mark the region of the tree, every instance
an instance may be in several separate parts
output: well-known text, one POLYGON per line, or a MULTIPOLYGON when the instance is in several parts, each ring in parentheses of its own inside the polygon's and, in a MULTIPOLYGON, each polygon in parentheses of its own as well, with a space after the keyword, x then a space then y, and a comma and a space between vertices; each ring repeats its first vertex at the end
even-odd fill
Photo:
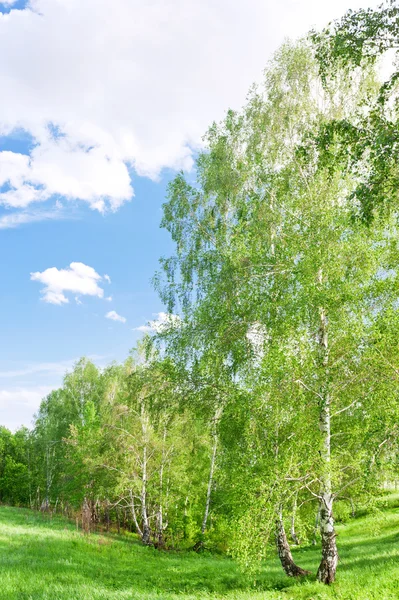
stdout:
POLYGON ((29 454, 30 446, 30 436, 29 431, 25 428, 18 429, 13 435, 9 430, 4 427, 0 427, 0 497, 1 501, 17 505, 30 504, 31 498, 31 479, 29 454))
MULTIPOLYGON (((359 346, 373 317, 373 289, 389 245, 387 232, 393 224, 376 222, 368 232, 351 221, 353 204, 348 193, 356 187, 357 179, 344 172, 336 162, 319 162, 317 146, 308 143, 322 128, 338 118, 349 118, 360 102, 374 91, 374 79, 369 72, 361 73, 355 83, 343 79, 324 91, 311 52, 305 44, 282 47, 266 74, 264 90, 253 90, 247 105, 241 113, 229 112, 222 124, 212 126, 207 136, 208 150, 199 155, 197 185, 190 184, 180 173, 170 185, 169 200, 164 207, 163 225, 169 230, 176 245, 176 256, 162 261, 167 283, 161 291, 172 312, 177 304, 183 315, 184 327, 172 335, 177 348, 189 348, 188 364, 194 365, 206 353, 217 355, 219 362, 229 369, 231 382, 241 382, 247 366, 254 360, 251 338, 260 338, 261 349, 266 357, 275 344, 293 348, 299 366, 295 381, 304 392, 285 397, 286 406, 298 411, 300 397, 309 422, 307 438, 312 449, 313 463, 308 465, 298 444, 294 463, 297 469, 303 462, 308 468, 301 474, 310 493, 321 501, 320 524, 322 543, 322 559, 318 573, 319 580, 329 584, 334 580, 338 559, 333 514, 333 502, 339 490, 350 487, 352 479, 346 475, 341 456, 350 457, 349 445, 332 443, 332 435, 342 433, 333 429, 332 418, 338 415, 348 429, 359 417, 347 395, 338 393, 351 367, 358 376, 359 346)), ((270 515, 279 515, 278 495, 283 496, 286 488, 281 476, 275 476, 263 487, 270 515)), ((247 382, 248 390, 253 388, 257 373, 256 368, 247 382)), ((279 371, 275 364, 269 373, 272 380, 279 371)), ((268 463, 266 478, 277 469, 268 463)), ((295 421, 290 426, 295 436, 295 421)))

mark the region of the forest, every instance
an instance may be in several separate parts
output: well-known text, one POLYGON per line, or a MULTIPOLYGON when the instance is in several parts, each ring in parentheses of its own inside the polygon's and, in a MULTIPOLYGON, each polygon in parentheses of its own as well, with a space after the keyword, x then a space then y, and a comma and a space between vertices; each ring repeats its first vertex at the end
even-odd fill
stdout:
POLYGON ((164 322, 155 324, 121 365, 114 363, 103 369, 84 357, 65 376, 63 385, 43 399, 31 429, 0 429, 0 503, 69 519, 81 531, 134 532, 143 544, 164 553, 189 550, 202 556, 227 554, 255 579, 265 559, 276 552, 287 578, 308 578, 309 570, 297 563, 291 547, 309 547, 318 553, 317 581, 331 585, 339 574, 340 539, 335 525, 365 511, 377 511, 381 498, 399 480, 399 275, 397 267, 399 259, 399 72, 395 61, 399 39, 399 6, 392 0, 375 9, 352 10, 321 32, 313 31, 303 40, 283 44, 266 67, 261 84, 251 87, 242 110, 228 111, 223 121, 210 126, 192 173, 178 173, 168 187, 161 224, 173 240, 174 254, 162 258, 152 281, 167 311, 164 322))

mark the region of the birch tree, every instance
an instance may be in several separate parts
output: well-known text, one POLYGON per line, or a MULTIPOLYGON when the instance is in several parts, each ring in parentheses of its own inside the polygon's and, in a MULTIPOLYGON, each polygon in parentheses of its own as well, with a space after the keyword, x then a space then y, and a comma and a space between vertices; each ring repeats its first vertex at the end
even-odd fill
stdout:
MULTIPOLYGON (((176 255, 162 262, 168 279, 161 292, 171 311, 178 305, 190 330, 191 349, 198 352, 211 345, 231 369, 232 379, 237 381, 251 356, 248 337, 254 327, 264 332, 270 343, 293 344, 302 366, 296 385, 304 390, 314 461, 310 472, 301 475, 316 480, 316 491, 308 484, 309 493, 321 501, 320 526, 322 542, 322 559, 318 572, 319 581, 330 583, 334 580, 338 557, 333 516, 333 501, 341 486, 349 487, 351 480, 340 473, 335 456, 350 455, 331 440, 341 432, 332 428, 332 418, 341 414, 340 421, 353 416, 354 399, 345 407, 350 388, 344 394, 338 393, 352 367, 354 378, 359 358, 359 346, 372 314, 372 288, 382 264, 387 244, 386 229, 391 225, 375 222, 373 230, 365 231, 350 220, 353 208, 348 192, 358 183, 333 162, 327 165, 318 161, 317 146, 309 142, 323 123, 350 115, 362 98, 376 92, 374 76, 365 70, 356 81, 339 80, 333 90, 324 90, 312 55, 306 44, 282 47, 266 74, 263 90, 253 90, 242 113, 229 112, 222 124, 212 126, 207 136, 208 150, 200 155, 197 162, 197 185, 192 185, 181 174, 171 183, 168 202, 164 208, 164 226, 168 228, 176 245, 176 255)), ((285 398, 288 405, 296 400, 294 396, 285 398)))

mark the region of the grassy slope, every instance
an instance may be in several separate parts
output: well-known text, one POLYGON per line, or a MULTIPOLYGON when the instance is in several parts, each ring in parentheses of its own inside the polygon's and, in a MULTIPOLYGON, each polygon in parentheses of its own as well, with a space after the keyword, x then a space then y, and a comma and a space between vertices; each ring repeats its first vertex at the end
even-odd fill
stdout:
MULTIPOLYGON (((129 536, 110 536, 92 535, 85 537, 64 520, 58 518, 51 521, 27 510, 0 507, 0 598, 10 600, 165 600, 180 599, 273 600, 292 599, 391 600, 399 598, 399 508, 392 507, 384 511, 382 518, 368 516, 339 527, 340 566, 336 584, 329 588, 317 584, 313 577, 301 582, 292 581, 284 576, 276 560, 270 559, 266 564, 256 590, 251 589, 251 585, 232 560, 213 556, 199 556, 194 553, 160 553, 150 548, 143 548, 129 536)), ((319 558, 319 548, 305 548, 295 553, 297 561, 304 567, 316 571, 319 558)))

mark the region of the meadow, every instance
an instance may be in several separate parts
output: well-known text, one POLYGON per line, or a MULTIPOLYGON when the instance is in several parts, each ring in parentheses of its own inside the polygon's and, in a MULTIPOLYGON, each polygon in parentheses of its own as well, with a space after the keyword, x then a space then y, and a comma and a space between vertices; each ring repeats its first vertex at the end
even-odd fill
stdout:
MULTIPOLYGON (((282 571, 277 559, 273 556, 265 562, 256 582, 244 573, 232 559, 216 554, 175 551, 162 552, 150 547, 143 547, 133 534, 112 534, 100 533, 85 535, 76 529, 75 525, 60 517, 51 517, 25 509, 0 506, 0 565, 1 575, 0 598, 6 600, 198 600, 204 599, 225 600, 268 600, 299 599, 318 600, 331 598, 346 600, 391 600, 399 598, 399 502, 396 497, 390 499, 382 510, 350 520, 338 526, 338 537, 340 560, 336 583, 329 587, 317 583, 314 575, 300 581, 287 578, 282 571)), ((309 546, 294 551, 294 556, 299 564, 315 574, 320 556, 319 547, 309 546)))

